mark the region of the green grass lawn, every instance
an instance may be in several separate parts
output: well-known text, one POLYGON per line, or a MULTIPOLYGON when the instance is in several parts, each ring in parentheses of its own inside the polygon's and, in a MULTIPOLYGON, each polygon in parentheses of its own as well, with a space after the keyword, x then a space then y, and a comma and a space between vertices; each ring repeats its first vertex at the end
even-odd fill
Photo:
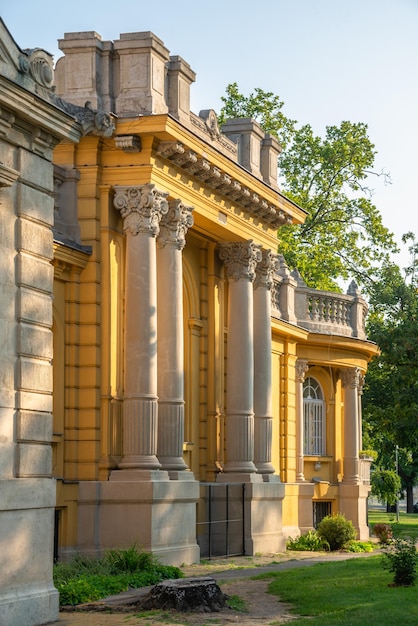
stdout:
POLYGON ((272 578, 268 591, 279 597, 281 601, 292 604, 292 613, 303 617, 291 622, 292 626, 303 624, 326 626, 418 626, 418 586, 406 587, 390 587, 394 576, 382 567, 382 555, 364 558, 350 559, 346 561, 323 563, 291 570, 262 575, 256 578, 272 578))
POLYGON ((368 523, 372 534, 374 524, 379 523, 386 523, 391 525, 395 535, 403 537, 406 536, 415 537, 418 541, 418 514, 408 514, 401 511, 399 515, 399 522, 396 521, 396 513, 388 513, 378 510, 369 510, 368 517, 368 523))

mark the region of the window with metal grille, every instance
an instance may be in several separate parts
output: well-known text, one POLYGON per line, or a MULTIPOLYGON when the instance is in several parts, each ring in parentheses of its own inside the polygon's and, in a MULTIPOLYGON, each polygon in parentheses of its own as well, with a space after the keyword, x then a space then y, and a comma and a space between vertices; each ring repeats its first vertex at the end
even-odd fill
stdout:
POLYGON ((331 509, 332 503, 329 501, 317 501, 313 503, 313 525, 315 530, 324 517, 331 515, 331 509))
POLYGON ((303 387, 304 432, 304 454, 322 456, 326 455, 325 436, 325 405, 323 397, 323 393, 320 385, 314 378, 308 377, 305 381, 303 387))

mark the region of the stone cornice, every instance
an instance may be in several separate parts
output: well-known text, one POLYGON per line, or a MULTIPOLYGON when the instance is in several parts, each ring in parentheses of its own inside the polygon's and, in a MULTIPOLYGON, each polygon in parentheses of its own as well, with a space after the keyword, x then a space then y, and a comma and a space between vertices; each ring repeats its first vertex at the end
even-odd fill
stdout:
POLYGON ((260 195, 241 183, 227 172, 212 164, 209 159, 200 156, 180 141, 164 141, 159 144, 157 151, 160 156, 170 161, 183 170, 189 175, 193 175, 215 191, 227 197, 234 203, 240 206, 249 214, 274 228, 278 228, 283 225, 292 223, 292 217, 260 195))

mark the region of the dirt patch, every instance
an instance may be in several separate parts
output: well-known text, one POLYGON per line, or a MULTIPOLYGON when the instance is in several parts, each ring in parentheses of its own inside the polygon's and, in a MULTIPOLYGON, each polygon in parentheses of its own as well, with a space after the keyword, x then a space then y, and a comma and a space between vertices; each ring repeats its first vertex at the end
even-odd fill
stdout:
POLYGON ((245 603, 245 612, 226 608, 214 613, 181 613, 173 611, 152 611, 141 614, 137 612, 110 613, 93 613, 89 612, 61 613, 59 624, 70 626, 199 626, 225 626, 236 623, 242 626, 255 626, 285 623, 295 619, 295 615, 290 615, 289 606, 280 602, 277 597, 266 592, 269 582, 264 580, 238 579, 221 585, 221 590, 229 596, 239 596, 245 603))

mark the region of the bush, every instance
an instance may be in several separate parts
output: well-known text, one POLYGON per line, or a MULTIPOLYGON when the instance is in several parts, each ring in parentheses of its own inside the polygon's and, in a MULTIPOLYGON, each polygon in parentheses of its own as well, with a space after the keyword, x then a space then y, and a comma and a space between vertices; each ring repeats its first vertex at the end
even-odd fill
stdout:
POLYGON ((409 537, 405 538, 401 538, 397 537, 389 544, 384 549, 384 560, 381 562, 384 567, 394 574, 394 578, 393 582, 395 586, 409 586, 414 585, 416 577, 417 559, 417 553, 414 539, 409 537))
POLYGON ((367 541, 363 541, 351 540, 345 545, 344 550, 348 552, 359 553, 373 552, 375 548, 374 543, 367 541))
POLYGON ((322 519, 318 526, 317 531, 320 537, 324 540, 328 542, 330 551, 340 550, 344 548, 348 543, 356 538, 356 531, 350 519, 348 521, 343 514, 339 513, 339 514, 327 516, 322 519))
POLYGON ((307 533, 298 537, 293 539, 289 538, 286 545, 287 549, 291 550, 300 551, 317 551, 330 550, 327 542, 322 539, 315 530, 309 530, 307 533))
POLYGON ((381 523, 376 523, 373 528, 373 533, 378 539, 380 544, 386 545, 390 543, 393 537, 393 532, 391 524, 381 523))

